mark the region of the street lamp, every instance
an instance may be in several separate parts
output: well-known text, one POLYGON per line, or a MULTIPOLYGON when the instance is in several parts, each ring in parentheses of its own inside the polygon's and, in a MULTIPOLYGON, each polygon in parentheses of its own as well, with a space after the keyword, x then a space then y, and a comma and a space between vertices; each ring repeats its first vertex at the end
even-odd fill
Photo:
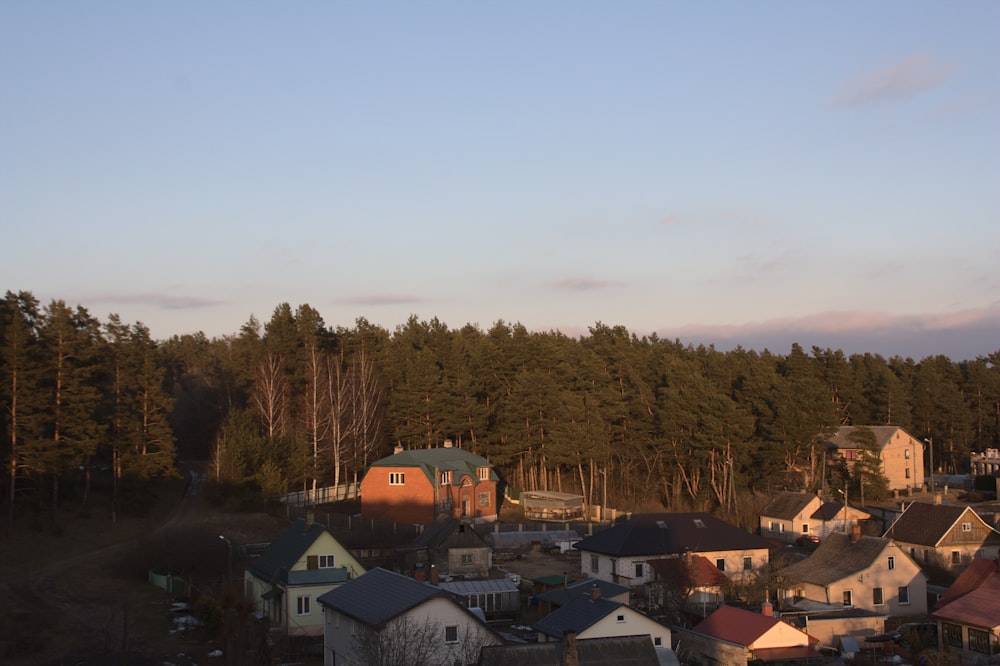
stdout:
POLYGON ((228 538, 223 535, 219 535, 219 539, 225 542, 227 546, 227 582, 231 581, 232 577, 232 542, 228 538))
POLYGON ((929 456, 930 472, 930 491, 933 497, 935 492, 934 471, 933 446, 933 438, 925 438, 924 440, 928 445, 929 456))

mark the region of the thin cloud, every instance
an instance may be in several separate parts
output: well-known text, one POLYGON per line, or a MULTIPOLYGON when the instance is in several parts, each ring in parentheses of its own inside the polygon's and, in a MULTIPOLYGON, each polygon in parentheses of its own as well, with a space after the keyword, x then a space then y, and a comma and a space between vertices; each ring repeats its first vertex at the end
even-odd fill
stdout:
POLYGON ((117 305, 143 305, 168 310, 177 310, 200 309, 219 306, 226 303, 222 301, 194 296, 176 296, 154 293, 136 293, 132 294, 109 294, 97 295, 92 298, 87 299, 87 303, 99 303, 117 305))
POLYGON ((597 280, 586 278, 567 278, 549 283, 549 285, 557 289, 572 291, 593 291, 614 288, 623 288, 626 283, 602 280, 597 280))
POLYGON ((887 68, 867 75, 848 83, 842 92, 831 101, 834 105, 849 106, 875 102, 907 98, 946 82, 951 76, 953 68, 937 61, 927 54, 919 53, 907 57, 887 68))
POLYGON ((425 299, 412 295, 400 294, 374 294, 345 299, 340 299, 336 302, 347 305, 386 306, 419 303, 424 302, 425 299))

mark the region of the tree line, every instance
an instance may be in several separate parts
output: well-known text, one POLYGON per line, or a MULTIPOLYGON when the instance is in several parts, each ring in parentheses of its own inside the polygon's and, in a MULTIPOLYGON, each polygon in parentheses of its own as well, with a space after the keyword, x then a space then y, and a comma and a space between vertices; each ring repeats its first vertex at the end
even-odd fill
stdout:
POLYGON ((267 323, 251 318, 234 334, 211 339, 200 333, 155 342, 142 324, 125 325, 115 314, 102 324, 85 310, 56 300, 42 308, 30 293, 6 293, 0 322, 5 488, 11 519, 19 494, 59 498, 59 481, 74 477, 83 488, 94 463, 108 466, 118 482, 171 474, 177 453, 210 460, 213 479, 223 486, 255 489, 266 496, 358 479, 371 463, 399 444, 407 448, 438 446, 446 439, 489 459, 513 487, 582 493, 589 503, 600 503, 604 494, 617 503, 697 507, 730 506, 740 491, 819 488, 824 482, 819 444, 839 425, 894 425, 934 442, 936 467, 945 472, 965 472, 970 452, 995 447, 1000 443, 1000 352, 971 361, 954 362, 942 355, 916 360, 793 345, 787 355, 737 348, 728 352, 634 333, 598 322, 579 339, 498 321, 486 329, 470 324, 456 329, 414 316, 391 331, 360 318, 350 327, 332 327, 309 305, 278 304, 267 323))

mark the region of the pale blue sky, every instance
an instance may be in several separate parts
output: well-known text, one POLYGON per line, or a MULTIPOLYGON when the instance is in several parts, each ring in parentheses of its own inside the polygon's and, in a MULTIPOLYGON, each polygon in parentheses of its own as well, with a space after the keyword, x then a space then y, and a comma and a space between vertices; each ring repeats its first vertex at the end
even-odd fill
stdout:
POLYGON ((265 322, 280 302, 313 305, 331 326, 352 326, 358 316, 393 330, 412 314, 458 327, 471 322, 487 328, 498 319, 579 336, 597 321, 672 339, 787 351, 791 341, 854 352, 971 358, 1000 347, 1000 2, 793 2, 317 1, 59 2, 4 0, 0 4, 0 229, 4 248, 0 286, 86 306, 103 321, 111 311, 148 325, 157 339, 200 330, 211 336, 234 333, 253 315, 265 322))

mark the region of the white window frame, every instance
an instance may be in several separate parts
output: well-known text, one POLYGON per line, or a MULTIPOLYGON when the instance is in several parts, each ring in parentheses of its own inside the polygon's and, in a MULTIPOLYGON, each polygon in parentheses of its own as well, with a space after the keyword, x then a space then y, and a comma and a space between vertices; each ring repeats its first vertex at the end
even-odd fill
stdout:
POLYGON ((592 573, 598 573, 600 569, 599 564, 599 556, 591 554, 590 559, 590 568, 592 573))
POLYGON ((445 636, 444 640, 445 644, 455 644, 459 642, 459 636, 458 625, 445 625, 445 636))
POLYGON ((477 476, 478 480, 483 481, 488 481, 490 478, 490 467, 478 467, 477 470, 477 476))
POLYGON ((398 486, 405 485, 405 472, 389 472, 389 485, 398 486))
POLYGON ((441 472, 440 485, 444 486, 450 484, 452 479, 452 471, 448 470, 441 472))
POLYGON ((971 522, 964 522, 961 524, 961 528, 963 532, 971 532, 972 530, 972 526, 971 522))
POLYGON ((888 556, 887 563, 887 568, 892 571, 895 567, 895 565, 894 556, 888 556))
POLYGON ((335 568, 335 554, 327 554, 325 555, 319 555, 317 560, 318 564, 317 563, 318 568, 322 569, 329 568, 335 568))
POLYGON ((879 606, 885 604, 885 600, 884 591, 882 587, 874 587, 873 590, 873 605, 879 606))
POLYGON ((311 615, 311 597, 308 595, 299 595, 297 599, 296 616, 306 616, 311 615))

